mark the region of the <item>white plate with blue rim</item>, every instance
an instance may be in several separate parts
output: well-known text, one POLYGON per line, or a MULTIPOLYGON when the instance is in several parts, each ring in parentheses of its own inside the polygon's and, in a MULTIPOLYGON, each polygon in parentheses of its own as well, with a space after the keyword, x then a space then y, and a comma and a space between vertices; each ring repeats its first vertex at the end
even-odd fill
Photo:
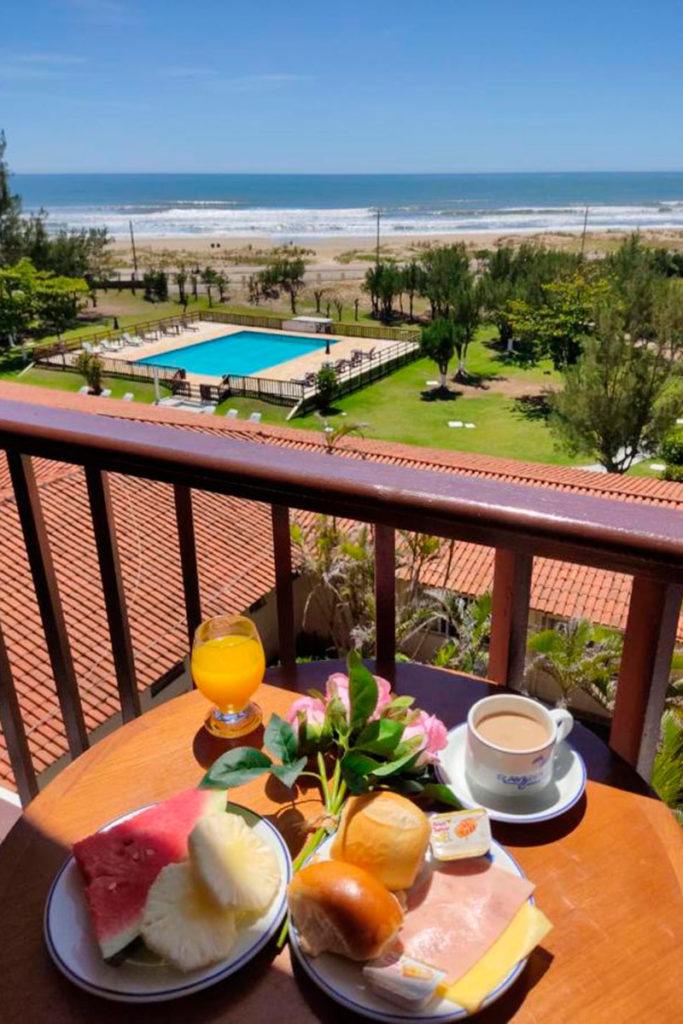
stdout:
POLYGON ((447 785, 465 808, 485 808, 493 821, 517 824, 531 824, 550 820, 564 814, 582 798, 586 784, 586 770, 584 761, 575 749, 566 741, 559 744, 555 755, 553 776, 549 784, 540 791, 529 791, 513 797, 498 797, 477 786, 468 776, 465 769, 465 760, 467 737, 467 722, 462 724, 449 731, 447 746, 440 752, 436 773, 440 781, 447 785))
MULTIPOLYGON (((473 1016, 470 1011, 449 1000, 436 996, 423 1008, 401 1010, 376 994, 367 986, 362 973, 363 964, 334 954, 325 953, 313 958, 302 950, 296 927, 290 918, 289 929, 290 945, 294 955, 304 971, 317 986, 338 1004, 365 1017, 387 1024, 408 1024, 413 1021, 422 1024, 446 1024, 473 1016)), ((517 862, 499 843, 492 841, 489 858, 495 866, 521 878, 526 877, 517 862)), ((519 978, 527 962, 525 958, 517 963, 502 982, 489 994, 477 1013, 499 998, 519 978)), ((330 835, 311 860, 329 860, 330 849, 334 837, 330 835)), ((535 901, 531 895, 528 902, 533 905, 535 901)))
MULTIPOLYGON (((248 809, 230 802, 228 807, 231 812, 240 814, 259 837, 269 844, 276 856, 280 872, 280 886, 268 911, 239 928, 235 944, 228 958, 206 968, 185 973, 177 970, 147 950, 140 941, 120 964, 114 966, 103 960, 91 927, 82 876, 74 858, 69 858, 56 877, 48 895, 44 917, 44 934, 49 953, 59 970, 72 982, 89 993, 114 1001, 132 1003, 149 1003, 171 1000, 197 992, 227 978, 255 957, 279 929, 286 913, 286 890, 292 875, 292 864, 288 849, 281 835, 269 821, 248 809)), ((142 807, 109 823, 104 831, 146 809, 142 807)))

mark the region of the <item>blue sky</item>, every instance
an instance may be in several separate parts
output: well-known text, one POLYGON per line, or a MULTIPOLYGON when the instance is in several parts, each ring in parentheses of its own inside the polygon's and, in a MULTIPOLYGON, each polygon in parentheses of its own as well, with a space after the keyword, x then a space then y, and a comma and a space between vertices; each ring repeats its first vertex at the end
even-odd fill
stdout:
POLYGON ((681 42, 683 35, 683 6, 679 2, 619 3, 609 0, 557 4, 528 0, 513 3, 488 0, 348 0, 331 6, 320 0, 237 2, 221 0, 14 0, 4 8, 0 41, 0 123, 9 138, 8 156, 14 171, 408 172, 413 171, 683 169, 681 42))

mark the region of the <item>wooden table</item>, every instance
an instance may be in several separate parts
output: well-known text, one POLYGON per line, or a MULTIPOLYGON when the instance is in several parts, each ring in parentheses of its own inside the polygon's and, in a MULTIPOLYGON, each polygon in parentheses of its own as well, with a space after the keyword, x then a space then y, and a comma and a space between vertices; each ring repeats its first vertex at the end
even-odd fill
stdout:
MULTIPOLYGON (((495 837, 510 849, 537 886, 537 901, 555 925, 516 985, 477 1019, 482 1024, 512 1021, 528 1024, 666 1024, 683 1021, 683 834, 667 809, 649 794, 636 775, 585 728, 576 726, 571 740, 587 762, 589 781, 586 797, 561 819, 533 827, 494 826, 495 837)), ((173 1004, 125 1007, 87 995, 66 981, 51 963, 42 940, 42 910, 49 885, 73 841, 128 810, 162 798, 199 781, 212 754, 199 727, 207 705, 195 691, 164 704, 105 738, 66 769, 35 800, 0 848, 0 1023, 14 1024, 80 1024, 86 1022, 141 1024, 191 1020, 193 1024, 307 1024, 314 1021, 360 1020, 329 1001, 291 964, 289 950, 266 949, 245 970, 211 989, 173 1004)), ((398 665, 396 691, 415 695, 419 705, 442 716, 449 727, 463 720, 470 705, 487 692, 487 686, 469 678, 415 666, 398 665)), ((301 822, 318 809, 312 790, 292 804, 288 791, 273 779, 256 781, 235 791, 235 799, 272 818, 295 851, 301 843, 301 822)), ((293 697, 286 689, 263 685, 258 697, 266 714, 285 713, 293 697)), ((301 666, 292 688, 320 685, 336 666, 329 663, 301 666)))

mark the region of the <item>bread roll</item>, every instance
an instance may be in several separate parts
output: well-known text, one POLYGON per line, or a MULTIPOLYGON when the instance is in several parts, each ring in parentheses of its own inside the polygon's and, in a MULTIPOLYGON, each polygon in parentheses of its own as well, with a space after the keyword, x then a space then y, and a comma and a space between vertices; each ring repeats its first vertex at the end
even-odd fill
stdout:
POLYGON ((331 851, 333 859, 363 867, 390 890, 408 889, 412 886, 423 863, 430 836, 429 823, 424 813, 405 797, 390 791, 381 791, 352 798, 346 803, 331 851))
POLYGON ((356 866, 333 861, 322 861, 303 868, 294 877, 288 888, 288 905, 304 952, 311 956, 326 952, 337 953, 354 960, 363 961, 379 957, 393 942, 403 921, 403 913, 395 897, 365 870, 356 866))

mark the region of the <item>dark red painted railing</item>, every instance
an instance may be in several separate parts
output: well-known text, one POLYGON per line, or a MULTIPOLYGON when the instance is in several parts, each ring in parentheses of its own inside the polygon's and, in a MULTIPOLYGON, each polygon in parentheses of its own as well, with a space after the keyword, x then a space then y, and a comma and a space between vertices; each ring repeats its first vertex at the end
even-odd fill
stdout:
MULTIPOLYGON (((201 616, 191 488, 232 495, 271 504, 280 654, 285 671, 293 666, 295 649, 289 509, 311 510, 375 524, 377 658, 381 673, 391 677, 394 661, 395 580, 394 531, 398 528, 482 544, 496 549, 489 675, 496 681, 517 687, 522 679, 533 556, 542 556, 625 573, 635 577, 611 735, 612 747, 646 775, 651 763, 675 639, 683 581, 683 521, 679 513, 662 508, 562 492, 548 488, 508 484, 434 471, 399 468, 322 453, 314 454, 170 428, 0 400, 0 447, 8 453, 13 485, 71 751, 74 756, 88 745, 54 570, 30 457, 39 456, 85 467, 123 716, 139 714, 134 665, 106 474, 114 472, 173 484, 189 636, 201 616)), ((0 634, 0 718, 22 797, 27 800, 37 790, 7 658, 0 634)))

